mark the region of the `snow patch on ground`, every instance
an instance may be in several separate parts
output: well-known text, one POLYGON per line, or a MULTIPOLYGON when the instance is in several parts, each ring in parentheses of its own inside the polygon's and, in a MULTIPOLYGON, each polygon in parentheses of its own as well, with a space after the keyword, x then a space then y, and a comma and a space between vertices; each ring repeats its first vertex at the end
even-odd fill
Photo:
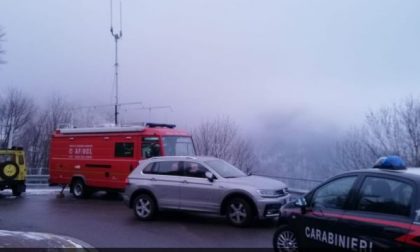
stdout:
MULTIPOLYGON (((58 188, 30 188, 26 190, 26 194, 29 195, 38 195, 53 194, 57 194, 62 190, 58 188)), ((68 192, 66 189, 65 192, 68 192)))

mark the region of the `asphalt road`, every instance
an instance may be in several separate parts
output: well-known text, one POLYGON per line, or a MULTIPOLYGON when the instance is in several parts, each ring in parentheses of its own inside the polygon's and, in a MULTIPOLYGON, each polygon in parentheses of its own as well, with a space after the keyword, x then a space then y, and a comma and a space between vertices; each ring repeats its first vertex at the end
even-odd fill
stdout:
POLYGON ((271 221, 258 222, 248 228, 237 228, 230 226, 223 217, 190 213, 172 212, 161 213, 156 220, 147 222, 138 221, 134 216, 132 210, 126 207, 119 196, 111 196, 104 194, 95 194, 92 199, 80 200, 74 198, 67 192, 64 198, 56 198, 57 191, 30 190, 23 197, 17 198, 10 196, 11 192, 5 191, 0 192, 0 230, 44 232, 74 237, 90 244, 98 248, 271 248, 271 241, 275 228, 275 223, 271 221))

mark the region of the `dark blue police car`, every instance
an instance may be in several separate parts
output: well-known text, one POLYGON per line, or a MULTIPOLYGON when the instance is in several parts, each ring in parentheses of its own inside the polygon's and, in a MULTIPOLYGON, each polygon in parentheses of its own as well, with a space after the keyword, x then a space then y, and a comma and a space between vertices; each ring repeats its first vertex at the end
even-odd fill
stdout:
POLYGON ((279 219, 279 226, 273 237, 273 246, 276 251, 296 251, 305 249, 324 248, 339 249, 357 251, 379 251, 385 249, 412 251, 420 251, 420 168, 406 168, 403 161, 399 157, 391 156, 380 158, 372 169, 359 170, 343 173, 328 180, 297 200, 284 205, 281 209, 281 215, 279 219))

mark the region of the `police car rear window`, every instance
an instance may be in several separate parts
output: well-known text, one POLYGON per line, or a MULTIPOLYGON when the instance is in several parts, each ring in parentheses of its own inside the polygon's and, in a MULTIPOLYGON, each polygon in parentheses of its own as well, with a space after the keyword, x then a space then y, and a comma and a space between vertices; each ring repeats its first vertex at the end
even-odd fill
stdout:
POLYGON ((386 178, 372 177, 366 177, 361 188, 359 200, 356 210, 381 213, 404 216, 409 216, 410 214, 412 198, 414 190, 413 186, 404 182, 386 178))

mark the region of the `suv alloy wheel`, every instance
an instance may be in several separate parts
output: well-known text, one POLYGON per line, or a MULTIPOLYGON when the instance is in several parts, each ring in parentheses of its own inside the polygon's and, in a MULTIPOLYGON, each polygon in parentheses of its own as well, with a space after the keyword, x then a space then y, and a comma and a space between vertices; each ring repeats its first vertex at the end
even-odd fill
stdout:
POLYGON ((155 200, 150 196, 147 194, 141 194, 135 198, 133 204, 134 213, 137 218, 141 220, 149 220, 153 219, 157 209, 155 200))
POLYGON ((234 198, 228 202, 226 211, 227 217, 230 223, 235 226, 246 227, 244 226, 249 226, 253 218, 253 214, 252 209, 249 203, 245 200, 241 198, 234 198))

